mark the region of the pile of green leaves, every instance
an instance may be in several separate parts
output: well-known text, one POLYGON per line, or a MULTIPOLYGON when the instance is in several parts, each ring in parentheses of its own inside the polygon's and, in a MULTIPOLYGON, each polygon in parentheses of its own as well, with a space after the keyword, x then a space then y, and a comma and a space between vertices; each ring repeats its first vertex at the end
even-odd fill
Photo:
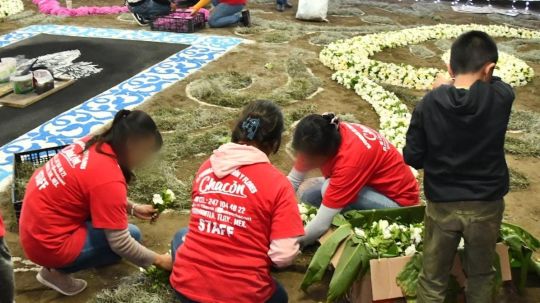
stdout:
MULTIPOLYGON (((355 228, 368 229, 381 220, 388 220, 394 222, 418 223, 422 222, 424 211, 424 206, 417 206, 408 208, 388 209, 357 211, 352 211, 348 212, 343 216, 337 216, 333 223, 337 228, 317 250, 308 268, 300 287, 305 291, 312 285, 317 282, 321 281, 332 260, 339 246, 343 243, 344 249, 332 276, 327 297, 327 302, 332 302, 343 297, 351 286, 357 279, 361 279, 369 269, 369 260, 379 257, 379 253, 374 250, 366 239, 355 232, 355 228)), ((386 251, 385 254, 389 256, 392 251, 386 251)), ((400 253, 396 251, 393 255, 399 255, 400 253)))
POLYGON ((539 249, 540 249, 540 241, 519 226, 508 223, 502 223, 500 234, 502 240, 509 248, 511 267, 520 269, 520 276, 518 282, 518 289, 522 292, 525 287, 527 279, 527 275, 529 271, 536 272, 540 277, 540 262, 533 259, 533 253, 539 249))
MULTIPOLYGON (((337 227, 320 246, 313 257, 302 282, 301 287, 305 292, 313 284, 321 281, 331 263, 332 259, 339 247, 343 244, 344 249, 332 276, 327 297, 327 302, 332 302, 343 297, 355 281, 362 278, 369 269, 369 261, 374 258, 385 257, 394 257, 404 255, 403 251, 398 249, 397 242, 408 242, 414 245, 416 249, 411 260, 399 275, 396 281, 403 291, 409 301, 414 302, 416 295, 416 287, 422 264, 422 243, 413 243, 414 236, 410 234, 412 227, 421 228, 425 210, 425 206, 404 208, 358 211, 351 211, 336 217, 333 223, 337 227), (383 224, 389 227, 394 223, 409 224, 409 232, 392 228, 383 228, 390 231, 390 235, 384 236, 380 224, 386 220, 390 221, 383 224)), ((540 262, 534 260, 532 254, 540 248, 540 241, 519 226, 503 222, 500 234, 501 239, 509 248, 512 267, 521 269, 519 288, 524 289, 528 272, 532 271, 540 275, 540 262)), ((462 290, 453 277, 449 287, 449 293, 455 295, 462 290)), ((494 288, 494 294, 500 289, 501 283, 500 264, 497 258, 496 263, 498 281, 494 288)))

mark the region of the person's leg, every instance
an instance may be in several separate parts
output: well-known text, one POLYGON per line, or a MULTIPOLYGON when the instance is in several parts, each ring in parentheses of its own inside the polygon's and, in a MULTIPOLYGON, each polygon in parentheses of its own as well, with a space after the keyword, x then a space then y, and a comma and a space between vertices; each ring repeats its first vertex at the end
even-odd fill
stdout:
POLYGON ((274 278, 275 286, 276 284, 276 289, 274 293, 270 299, 265 302, 267 303, 287 303, 288 301, 288 295, 286 291, 282 285, 276 280, 274 278))
MULTIPOLYGON (((119 262, 122 258, 115 253, 114 253, 110 247, 104 232, 102 229, 94 229, 89 221, 87 224, 87 238, 82 251, 75 261, 71 264, 58 270, 67 273, 71 273, 90 268, 107 266, 119 262)), ((128 229, 132 237, 139 242, 141 242, 141 233, 138 227, 132 224, 128 224, 128 229)))
POLYGON ((241 13, 245 5, 230 5, 222 3, 218 3, 214 8, 209 18, 208 23, 210 27, 218 28, 236 24, 240 22, 242 17, 241 13))
POLYGON ((428 203, 426 208, 425 223, 425 232, 423 256, 423 266, 418 280, 417 303, 440 303, 444 302, 450 274, 461 237, 461 231, 462 227, 458 217, 447 206, 442 203, 428 203))
POLYGON ((176 253, 179 247, 183 244, 185 240, 185 236, 186 236, 189 230, 187 227, 183 228, 175 234, 171 242, 171 253, 173 261, 173 265, 175 259, 176 253))
POLYGON ((360 191, 358 195, 357 200, 350 204, 345 210, 353 210, 351 209, 360 210, 372 209, 393 208, 401 207, 396 202, 382 194, 370 187, 366 186, 360 191))
POLYGON ((299 191, 300 201, 311 205, 319 208, 322 202, 322 197, 323 187, 325 183, 325 179, 322 177, 318 177, 316 178, 311 178, 305 181, 300 187, 299 191))
POLYGON ((161 3, 159 3, 153 0, 148 0, 149 2, 148 10, 146 16, 149 19, 153 19, 157 17, 167 15, 171 13, 171 9, 170 5, 166 5, 161 3))
POLYGON ((504 202, 501 200, 494 202, 470 202, 471 206, 471 215, 466 218, 464 234, 465 246, 464 257, 464 270, 467 276, 467 283, 466 294, 467 302, 482 303, 488 303, 493 302, 493 286, 495 274, 495 270, 493 266, 496 252, 495 248, 498 238, 504 210, 504 202))
POLYGON ((11 258, 10 252, 5 243, 3 237, 0 237, 0 284, 1 288, 0 295, 0 302, 6 302, 11 303, 14 299, 14 287, 13 264, 11 258))

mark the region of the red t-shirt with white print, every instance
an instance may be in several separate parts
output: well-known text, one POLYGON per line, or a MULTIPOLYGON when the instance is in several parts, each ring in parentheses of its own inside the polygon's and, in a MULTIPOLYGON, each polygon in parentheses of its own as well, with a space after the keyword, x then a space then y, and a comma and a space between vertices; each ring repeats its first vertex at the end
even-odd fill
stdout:
POLYGON ((3 237, 5 234, 5 229, 3 220, 1 212, 0 213, 0 237, 3 237))
POLYGON ((268 255, 269 247, 272 240, 302 236, 304 231, 293 188, 285 176, 269 163, 261 163, 243 166, 221 179, 215 176, 211 167, 210 161, 206 161, 201 167, 194 181, 192 196, 193 203, 188 233, 184 243, 177 251, 173 272, 170 281, 174 289, 193 300, 201 302, 226 303, 234 302, 243 303, 264 302, 268 300, 276 289, 270 274, 271 261, 268 255))
POLYGON ((84 152, 84 142, 80 141, 67 147, 34 173, 27 186, 20 221, 20 240, 25 253, 30 260, 37 264, 51 268, 59 268, 69 265, 78 257, 85 243, 87 232, 85 223, 90 220, 94 228, 122 230, 127 228, 127 189, 125 179, 119 166, 112 148, 107 143, 101 146, 102 153, 98 152, 95 144, 84 152))
POLYGON ((369 186, 396 202, 401 206, 411 206, 419 203, 419 189, 417 181, 399 151, 381 135, 373 129, 363 125, 342 122, 338 125, 342 140, 337 155, 321 168, 321 172, 326 178, 330 178, 330 182, 323 198, 322 204, 330 208, 343 208, 356 199, 360 190, 365 186, 369 186))

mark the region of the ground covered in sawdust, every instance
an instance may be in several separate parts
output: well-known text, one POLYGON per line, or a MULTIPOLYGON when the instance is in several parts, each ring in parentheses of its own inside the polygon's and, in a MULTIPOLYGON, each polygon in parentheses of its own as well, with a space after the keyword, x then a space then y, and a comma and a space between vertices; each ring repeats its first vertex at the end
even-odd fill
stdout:
MULTIPOLYGON (((164 134, 165 142, 164 150, 156 163, 138 172, 138 180, 131 188, 130 198, 141 203, 147 202, 153 193, 165 185, 178 193, 180 203, 177 211, 165 214, 153 225, 137 222, 143 231, 145 244, 158 251, 166 251, 172 235, 181 227, 187 225, 190 183, 197 168, 213 149, 228 139, 228 130, 237 110, 245 103, 257 98, 270 98, 282 104, 289 125, 307 113, 333 111, 375 128, 378 126, 378 118, 369 105, 352 91, 346 89, 330 79, 332 72, 318 62, 318 53, 324 45, 332 41, 367 33, 445 22, 460 24, 467 23, 503 23, 540 29, 540 19, 531 17, 512 18, 499 16, 469 15, 453 13, 448 5, 352 0, 333 0, 330 9, 329 23, 300 22, 295 20, 293 12, 276 13, 272 1, 254 0, 251 4, 254 26, 250 28, 207 29, 203 33, 240 36, 255 42, 239 46, 218 60, 159 94, 141 107, 154 116, 164 134)), ((533 67, 537 75, 529 85, 517 89, 517 97, 507 145, 508 161, 512 171, 512 191, 507 197, 506 220, 524 227, 536 236, 540 237, 540 136, 540 105, 538 98, 540 91, 540 42, 500 39, 501 49, 519 56, 533 67)), ((137 278, 138 269, 124 262, 111 267, 86 271, 77 274, 89 281, 89 289, 75 298, 64 297, 43 287, 34 280, 35 267, 24 262, 23 254, 18 244, 10 206, 10 193, 2 193, 0 197, 2 210, 12 228, 6 238, 16 260, 17 302, 85 302, 90 299, 99 302, 168 302, 166 290, 159 290, 157 295, 148 292, 148 283, 137 278), (129 290, 125 287, 115 291, 116 286, 130 284, 129 290)), ((37 13, 29 0, 25 0, 26 11, 0 24, 1 35, 27 25, 49 23, 101 27, 138 29, 127 15, 71 18, 45 17, 37 13)), ((443 66, 439 56, 449 45, 450 41, 436 41, 417 46, 399 48, 377 54, 377 59, 429 67, 443 66)), ((307 294, 297 290, 310 257, 307 253, 292 268, 274 274, 287 287, 291 302, 314 302, 325 301, 325 286, 316 286, 307 294)), ((500 302, 540 302, 540 281, 532 279, 525 297, 517 297, 509 287, 500 302)), ((411 109, 423 93, 389 86, 411 109)), ((291 161, 284 149, 271 160, 285 172, 291 167, 291 161)), ((118 0, 74 1, 74 5, 116 5, 122 2, 118 0)))

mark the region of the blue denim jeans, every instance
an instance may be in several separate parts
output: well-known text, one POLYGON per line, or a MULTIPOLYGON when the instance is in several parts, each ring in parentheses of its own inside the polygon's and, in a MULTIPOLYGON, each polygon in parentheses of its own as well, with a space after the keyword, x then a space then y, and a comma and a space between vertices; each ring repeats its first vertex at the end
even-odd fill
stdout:
POLYGON ((156 2, 152 0, 142 0, 145 2, 136 6, 128 6, 131 12, 138 14, 142 17, 146 19, 153 19, 157 17, 169 14, 171 11, 170 5, 166 5, 156 2))
POLYGON ((210 15, 208 22, 209 26, 216 28, 225 27, 236 24, 240 21, 241 17, 241 13, 245 5, 231 5, 219 2, 219 0, 211 0, 214 7, 210 15))
MULTIPOLYGON (((87 237, 83 248, 80 254, 73 263, 63 268, 57 269, 67 273, 74 273, 85 269, 106 266, 119 262, 122 258, 111 250, 103 229, 95 229, 90 222, 86 222, 87 232, 87 237)), ((139 228, 133 224, 129 224, 128 228, 131 236, 140 242, 142 237, 139 228)))
MULTIPOLYGON (((342 211, 390 208, 394 208, 401 207, 396 202, 368 186, 361 189, 355 201, 350 201, 347 207, 346 206, 342 211)), ((315 179, 307 180, 312 184, 300 194, 301 198, 301 201, 307 203, 316 207, 320 207, 322 200, 331 179, 324 179, 323 177, 313 178, 315 179)))
MULTIPOLYGON (((265 303, 288 303, 288 295, 286 291, 281 284, 274 279, 276 286, 276 290, 270 299, 265 303)), ((184 228, 175 234, 171 243, 171 248, 172 252, 173 262, 176 255, 177 249, 184 243, 185 237, 188 232, 188 228, 184 228)), ((182 303, 199 303, 186 297, 180 293, 176 292, 178 297, 182 303)))

